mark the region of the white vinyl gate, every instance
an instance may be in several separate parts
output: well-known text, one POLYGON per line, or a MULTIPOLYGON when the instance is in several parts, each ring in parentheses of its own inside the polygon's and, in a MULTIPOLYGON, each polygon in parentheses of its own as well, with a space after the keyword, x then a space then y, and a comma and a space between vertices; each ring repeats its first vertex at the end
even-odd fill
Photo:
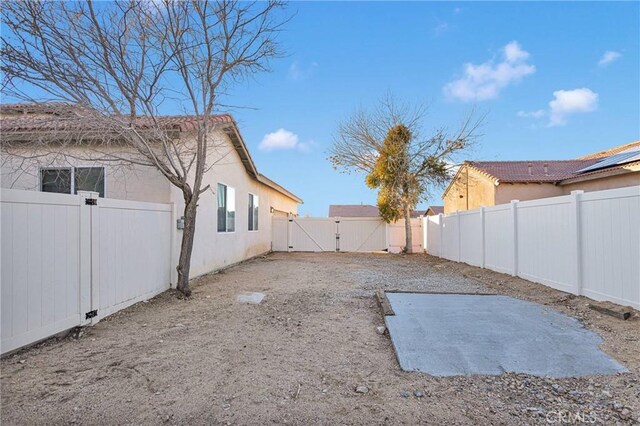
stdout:
POLYGON ((92 324, 112 313, 162 292, 170 287, 173 210, 172 205, 97 198, 86 199, 85 196, 1 189, 1 287, 0 352, 5 353, 79 325, 92 324))
POLYGON ((387 228, 385 222, 377 218, 327 218, 273 217, 273 251, 296 251, 317 252, 328 251, 359 252, 381 251, 387 249, 387 228))

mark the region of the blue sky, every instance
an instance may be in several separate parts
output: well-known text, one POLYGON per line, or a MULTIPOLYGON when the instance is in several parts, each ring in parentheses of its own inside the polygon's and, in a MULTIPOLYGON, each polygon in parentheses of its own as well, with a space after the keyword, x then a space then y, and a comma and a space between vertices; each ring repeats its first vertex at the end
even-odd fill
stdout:
MULTIPOLYGON (((360 106, 371 106, 389 90, 404 100, 429 105, 426 127, 455 126, 473 105, 488 115, 478 146, 468 154, 469 159, 501 160, 570 158, 640 139, 640 3, 512 3, 322 2, 290 4, 290 10, 297 13, 280 38, 289 56, 273 62, 273 73, 263 74, 235 89, 230 103, 256 108, 233 111, 259 170, 306 200, 299 213, 325 217, 329 204, 375 203, 376 193, 364 185, 364 176, 340 174, 332 169, 326 157, 337 123, 360 106)), ((427 204, 441 204, 440 191, 436 190, 427 204)))

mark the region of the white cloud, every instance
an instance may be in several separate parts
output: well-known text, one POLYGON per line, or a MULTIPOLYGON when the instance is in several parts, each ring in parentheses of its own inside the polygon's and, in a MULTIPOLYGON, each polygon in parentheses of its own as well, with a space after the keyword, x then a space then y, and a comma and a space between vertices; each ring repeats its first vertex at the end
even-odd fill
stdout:
POLYGON ((298 135, 282 128, 281 128, 273 132, 265 135, 259 145, 259 149, 267 151, 276 150, 284 150, 295 149, 299 144, 299 140, 298 135))
POLYGON ((447 97, 464 101, 482 101, 496 98, 502 89, 512 84, 519 82, 522 78, 535 72, 535 66, 527 63, 530 54, 522 49, 517 41, 512 41, 502 48, 503 61, 496 63, 493 59, 478 65, 467 63, 464 67, 464 76, 445 85, 443 91, 447 97))
POLYGON ((549 114, 550 120, 547 126, 561 126, 567 124, 567 116, 578 113, 590 112, 597 109, 599 95, 586 87, 572 90, 558 90, 553 93, 554 99, 549 102, 549 114))
POLYGON ((622 54, 618 52, 614 51, 606 51, 601 58, 598 63, 599 66, 603 67, 608 65, 613 62, 614 62, 620 58, 621 58, 622 54))
POLYGON ((297 150, 301 152, 309 152, 317 145, 315 141, 311 140, 307 142, 300 142, 297 134, 282 128, 280 128, 274 132, 266 134, 263 138, 258 147, 259 149, 264 151, 283 150, 297 150))
POLYGON ((517 114, 518 117, 539 119, 545 116, 546 115, 546 111, 541 109, 540 110, 532 111, 531 112, 519 111, 517 114))
POLYGON ((288 77, 293 80, 304 80, 309 78, 313 76, 318 66, 318 62, 313 62, 308 65, 303 65, 298 61, 294 61, 290 66, 288 72, 288 77))

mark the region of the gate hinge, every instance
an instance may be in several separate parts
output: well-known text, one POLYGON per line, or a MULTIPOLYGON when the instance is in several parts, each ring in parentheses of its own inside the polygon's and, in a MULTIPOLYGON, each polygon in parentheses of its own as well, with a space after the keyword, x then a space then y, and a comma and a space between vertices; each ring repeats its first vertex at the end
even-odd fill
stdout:
POLYGON ((293 249, 295 247, 291 246, 288 246, 289 249, 293 249))
POLYGON ((90 319, 96 317, 97 317, 98 313, 97 312, 99 311, 95 310, 91 310, 93 311, 90 311, 85 314, 86 316, 85 320, 86 319, 90 319))
POLYGON ((97 205, 97 199, 90 198, 86 198, 85 200, 85 204, 88 205, 97 205))

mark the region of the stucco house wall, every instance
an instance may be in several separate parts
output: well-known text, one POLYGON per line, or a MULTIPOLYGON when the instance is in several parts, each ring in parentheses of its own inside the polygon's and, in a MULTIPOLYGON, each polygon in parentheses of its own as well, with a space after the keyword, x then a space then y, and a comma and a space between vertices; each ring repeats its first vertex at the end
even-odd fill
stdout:
POLYGON ((549 183, 500 183, 496 188, 495 203, 490 205, 495 205, 508 203, 512 200, 518 200, 522 201, 559 196, 565 194, 562 187, 549 183))
MULTIPOLYGON (((202 194, 199 201, 190 276, 195 277, 266 252, 271 249, 273 215, 297 214, 298 201, 274 189, 250 176, 226 133, 221 131, 216 134, 215 148, 208 154, 213 166, 204 176, 203 186, 210 185, 209 190, 202 194), (219 182, 235 189, 235 231, 226 233, 217 232, 217 204, 216 191, 219 182), (248 231, 248 215, 249 193, 257 195, 259 202, 258 231, 248 231)), ((76 147, 67 150, 68 155, 64 157, 50 155, 41 157, 36 160, 24 160, 20 155, 34 155, 35 151, 27 146, 21 154, 12 147, 11 156, 2 150, 1 187, 28 190, 40 190, 40 167, 100 166, 105 168, 105 198, 111 198, 173 204, 178 218, 182 215, 184 204, 182 192, 166 180, 156 169, 137 165, 124 167, 78 160, 87 154, 86 148, 76 147)), ((175 260, 180 250, 181 231, 177 230, 174 248, 175 260)), ((194 137, 185 133, 184 138, 194 137)))
POLYGON ((460 171, 455 177, 455 179, 448 191, 444 196, 444 210, 445 214, 478 208, 482 206, 488 206, 496 204, 495 200, 496 194, 496 187, 492 179, 473 169, 463 166, 465 169, 460 171), (467 181, 469 184, 467 189, 467 181))
POLYGON ((563 184, 562 186, 564 194, 568 194, 575 190, 582 190, 586 192, 604 190, 624 187, 640 185, 640 173, 636 172, 637 173, 626 174, 614 176, 610 176, 605 179, 595 179, 578 182, 563 184))

